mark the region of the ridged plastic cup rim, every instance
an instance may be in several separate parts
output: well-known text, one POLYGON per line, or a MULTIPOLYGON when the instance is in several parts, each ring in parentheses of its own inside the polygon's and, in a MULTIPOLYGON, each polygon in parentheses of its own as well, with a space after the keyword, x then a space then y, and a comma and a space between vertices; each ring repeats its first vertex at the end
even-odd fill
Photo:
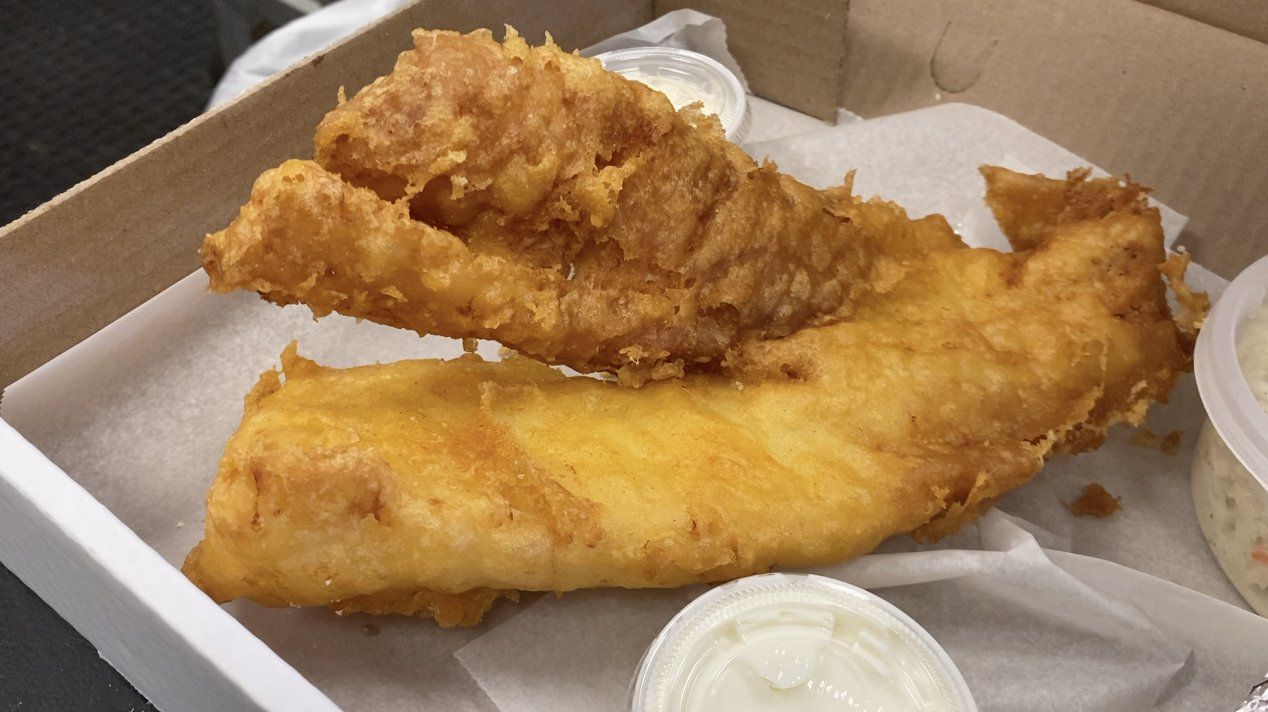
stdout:
MULTIPOLYGON (((951 658, 930 634, 900 609, 866 590, 832 578, 810 574, 770 573, 743 578, 716 587, 696 598, 671 619, 647 650, 641 660, 632 684, 630 704, 630 712, 647 712, 649 703, 665 697, 665 687, 674 680, 690 652, 686 648, 697 639, 697 631, 715 626, 720 619, 734 615, 731 604, 742 599, 756 599, 755 606, 766 600, 820 602, 826 599, 898 631, 926 657, 925 662, 941 670, 951 687, 943 691, 955 700, 959 712, 977 712, 977 707, 966 682, 951 658), (799 599, 798 592, 809 595, 799 599)), ((670 712, 656 706, 656 712, 670 712)))
POLYGON ((1237 358, 1237 339, 1239 331, 1252 311, 1260 307, 1268 296, 1268 255, 1247 267, 1231 282, 1209 314, 1201 330, 1195 347, 1194 362, 1195 381, 1208 418, 1221 439, 1238 460, 1262 486, 1268 489, 1268 416, 1256 398, 1237 358))
POLYGON ((718 115, 728 140, 739 143, 747 130, 748 120, 747 96, 738 78, 731 70, 707 55, 681 48, 649 46, 628 48, 601 53, 595 56, 609 70, 618 73, 660 62, 671 62, 677 69, 701 78, 711 77, 721 81, 724 90, 718 115))

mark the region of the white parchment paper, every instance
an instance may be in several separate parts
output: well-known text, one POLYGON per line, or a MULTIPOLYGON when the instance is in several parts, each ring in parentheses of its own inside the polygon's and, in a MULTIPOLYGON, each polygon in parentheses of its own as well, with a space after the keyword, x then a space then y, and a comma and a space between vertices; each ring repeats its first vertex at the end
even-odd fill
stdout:
MULTIPOLYGON (((1197 529, 1188 494, 1188 466, 1202 411, 1190 378, 1185 378, 1168 404, 1154 409, 1149 426, 1160 434, 1179 429, 1182 447, 1173 456, 1135 445, 1120 431, 1099 452, 1053 461, 1035 481, 1010 495, 979 524, 932 548, 897 536, 871 556, 820 571, 873 589, 908 612, 940 640, 963 671, 983 710, 1230 710, 1268 667, 1268 622, 1248 612, 1211 558, 1197 529), (1123 498, 1125 510, 1106 520, 1074 519, 1062 505, 1093 480, 1123 498)), ((239 422, 242 396, 291 339, 299 339, 302 353, 334 366, 459 354, 457 343, 332 316, 315 324, 304 307, 275 308, 248 294, 208 295, 203 274, 197 272, 5 391, 0 414, 176 566, 202 533, 203 501, 224 442, 239 422)), ((268 610, 245 602, 229 605, 231 613, 334 700, 350 710, 620 710, 642 649, 673 614, 703 588, 668 591, 589 591, 501 606, 476 630, 442 630, 427 620, 336 616, 324 610, 268 610)), ((917 213, 942 212, 975 244, 998 245, 1002 239, 982 204, 977 164, 994 163, 1058 174, 1087 162, 1000 116, 958 104, 834 127, 756 99, 749 148, 809 183, 828 186, 856 167, 858 193, 881 193, 917 213)), ((1184 217, 1165 210, 1169 243, 1183 227, 1184 217)))
MULTIPOLYGON (((1041 548, 1029 525, 995 509, 944 549, 875 555, 815 571, 872 589, 916 619, 940 641, 963 672, 982 710, 1232 710, 1268 658, 1268 623, 1249 612, 1111 562, 1041 548)), ((642 653, 660 629, 700 588, 690 591, 646 592, 589 591, 562 599, 542 598, 523 613, 458 651, 458 657, 502 710, 625 710, 631 675, 642 653), (524 656, 525 645, 536 652, 524 656)))
MULTIPOLYGON (((944 645, 965 676, 982 710, 1232 710, 1268 667, 1268 622, 1248 611, 1207 550, 1192 509, 1188 474, 1194 441, 1205 417, 1191 377, 1184 377, 1167 405, 1154 408, 1147 426, 1160 435, 1179 430, 1181 449, 1170 455, 1131 442, 1132 430, 1118 429, 1100 451, 1052 461, 1034 482, 1008 495, 981 523, 931 548, 902 537, 891 538, 875 555, 815 571, 873 589, 917 620, 944 645), (1125 510, 1105 520, 1075 518, 1063 506, 1094 480, 1122 498, 1125 510)), ((987 163, 1056 175, 1089 163, 1002 116, 969 105, 951 105, 839 126, 746 146, 755 157, 769 157, 801 179, 820 187, 838 183, 847 170, 857 169, 856 192, 895 199, 917 215, 936 211, 947 216, 971 245, 1008 247, 984 204, 978 166, 987 163)), ((646 645, 696 592, 593 591, 560 599, 542 598, 510 621, 460 649, 456 655, 502 711, 525 712, 559 709, 620 710, 626 705, 631 676, 646 645)), ((1167 244, 1175 242, 1186 218, 1161 205, 1167 244)), ((1218 295, 1224 280, 1197 267, 1190 281, 1218 295)))

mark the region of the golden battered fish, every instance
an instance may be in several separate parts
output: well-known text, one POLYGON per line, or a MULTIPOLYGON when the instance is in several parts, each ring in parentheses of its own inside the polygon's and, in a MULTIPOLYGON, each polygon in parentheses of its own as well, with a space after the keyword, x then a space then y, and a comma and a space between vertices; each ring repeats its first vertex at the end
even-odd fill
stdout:
POLYGON ((746 340, 784 336, 807 324, 848 314, 856 286, 865 286, 872 258, 857 239, 859 228, 837 208, 843 193, 815 190, 756 162, 724 138, 719 122, 689 107, 676 112, 662 94, 603 69, 599 61, 561 52, 554 44, 531 48, 513 32, 500 44, 490 34, 417 31, 414 49, 401 54, 393 70, 329 113, 316 132, 315 163, 289 163, 260 177, 249 203, 227 229, 207 237, 203 251, 213 290, 254 289, 271 302, 308 304, 319 315, 335 311, 425 333, 495 340, 541 360, 585 371, 625 371, 633 381, 680 374, 685 367, 717 365, 728 349, 746 340), (292 241, 303 232, 320 232, 321 238, 292 241))
MULTIPOLYGON (((668 587, 830 562, 868 552, 888 536, 907 531, 925 539, 944 535, 976 517, 999 496, 1035 476, 1049 455, 1098 446, 1111 423, 1140 423, 1152 401, 1163 400, 1190 358, 1189 339, 1170 317, 1160 270, 1165 258, 1158 215, 1141 197, 1099 216, 1068 215, 1025 251, 1008 254, 938 242, 879 203, 861 204, 894 220, 880 255, 905 255, 872 272, 850 319, 773 340, 748 343, 731 354, 744 377, 701 372, 632 389, 588 378, 570 377, 524 357, 502 362, 421 360, 338 370, 317 365, 287 350, 281 375, 269 371, 247 398, 243 423, 228 445, 209 497, 205 538, 189 556, 184 571, 217 601, 246 597, 267 605, 331 605, 338 610, 429 615, 445 626, 474 624, 497 596, 519 591, 568 591, 589 586, 668 587)), ((996 211, 1033 207, 1008 203, 1028 193, 994 190, 1007 178, 1042 194, 1066 182, 991 171, 990 199, 996 211)))

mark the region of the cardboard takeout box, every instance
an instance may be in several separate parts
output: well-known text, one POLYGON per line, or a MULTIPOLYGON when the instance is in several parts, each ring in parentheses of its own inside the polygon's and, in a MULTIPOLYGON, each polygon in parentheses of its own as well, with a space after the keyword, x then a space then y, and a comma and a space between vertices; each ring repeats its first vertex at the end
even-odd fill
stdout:
MULTIPOLYGON (((197 248, 204 234, 228 223, 259 173, 289 157, 309 155, 313 129, 343 85, 349 93, 388 70, 415 26, 464 30, 510 24, 535 43, 547 30, 566 48, 582 47, 687 5, 724 18, 733 51, 757 94, 824 119, 840 105, 868 118, 949 101, 975 104, 1006 114, 1111 171, 1128 172, 1191 219, 1181 241, 1207 266, 1230 278, 1268 244, 1268 79, 1268 7, 1251 0, 1213 4, 1192 0, 1031 0, 985 5, 967 0, 845 0, 572 2, 490 0, 477 3, 418 2, 305 61, 220 109, 208 113, 0 230, 0 386, 7 386, 197 269, 197 248)), ((199 591, 76 482, 8 426, 0 422, 0 560, 57 609, 147 696, 164 709, 334 709, 322 693, 199 591)))

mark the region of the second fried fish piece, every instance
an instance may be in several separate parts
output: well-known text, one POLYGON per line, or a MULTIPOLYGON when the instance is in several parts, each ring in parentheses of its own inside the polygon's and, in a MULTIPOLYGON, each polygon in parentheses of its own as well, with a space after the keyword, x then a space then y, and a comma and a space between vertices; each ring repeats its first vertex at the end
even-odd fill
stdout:
MULTIPOLYGON (((204 247, 205 264, 213 289, 250 288, 276 304, 307 304, 318 317, 336 312, 425 333, 495 339, 531 355, 577 367, 601 368, 603 362, 588 360, 597 335, 627 335, 658 326, 655 337, 684 316, 674 294, 609 287, 573 289, 573 281, 553 270, 535 267, 507 255, 473 250, 453 233, 410 219, 406 205, 384 201, 369 189, 352 186, 311 161, 292 160, 261 175, 239 217, 225 231, 209 236, 204 247)), ((857 245, 869 254, 869 271, 859 283, 872 290, 881 282, 888 266, 931 249, 959 246, 958 239, 940 216, 912 221, 894 204, 875 201, 843 203, 838 209, 842 218, 858 225, 857 245)), ((714 348, 719 352, 739 345, 719 331, 714 348)), ((629 345, 623 354, 637 359, 636 345, 629 345)))
POLYGON ((842 193, 815 190, 754 161, 724 137, 718 121, 689 107, 676 112, 663 94, 604 70, 599 62, 563 52, 552 44, 534 48, 512 33, 500 44, 486 30, 470 34, 419 31, 392 71, 328 114, 316 133, 316 165, 291 165, 261 178, 248 206, 226 230, 209 236, 203 249, 214 289, 254 288, 272 301, 307 303, 319 313, 333 310, 426 333, 494 339, 541 360, 586 371, 624 371, 636 380, 678 373, 686 366, 719 364, 728 349, 746 340, 783 337, 806 325, 843 316, 872 265, 856 225, 839 208, 842 193), (294 282, 278 281, 275 244, 301 230, 318 229, 343 246, 316 253, 284 252, 299 263, 323 265, 294 282), (285 182, 302 171, 308 187, 334 200, 325 212, 286 213, 283 202, 301 189, 285 182), (373 254, 389 242, 406 250, 373 257, 398 259, 397 280, 388 286, 370 278, 355 257, 373 254), (405 235, 451 236, 449 256, 440 261, 410 260, 405 235), (501 285, 480 286, 491 274, 467 269, 495 264, 501 285), (484 295, 471 301, 468 286, 484 295), (378 216, 392 214, 390 229, 378 216))

